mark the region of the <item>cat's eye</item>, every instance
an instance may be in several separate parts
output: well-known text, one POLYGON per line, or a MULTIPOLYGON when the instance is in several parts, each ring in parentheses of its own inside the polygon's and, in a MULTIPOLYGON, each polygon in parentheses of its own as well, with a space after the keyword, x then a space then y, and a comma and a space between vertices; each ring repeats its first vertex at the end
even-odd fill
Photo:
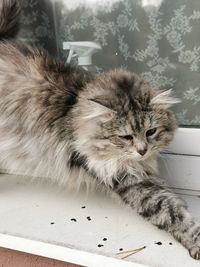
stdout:
POLYGON ((146 131, 146 136, 149 137, 156 133, 157 129, 158 128, 151 128, 153 129, 148 129, 150 130, 146 131))
POLYGON ((133 140, 133 136, 129 135, 126 135, 122 136, 118 136, 121 138, 128 141, 132 141, 133 140))

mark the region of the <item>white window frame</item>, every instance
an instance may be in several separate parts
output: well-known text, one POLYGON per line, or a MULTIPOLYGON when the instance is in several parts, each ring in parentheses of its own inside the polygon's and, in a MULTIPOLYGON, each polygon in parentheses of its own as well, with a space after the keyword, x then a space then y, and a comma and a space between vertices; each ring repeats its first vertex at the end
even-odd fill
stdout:
POLYGON ((160 168, 162 177, 167 180, 170 186, 176 189, 180 190, 186 190, 191 191, 192 194, 200 195, 200 129, 196 128, 178 128, 176 133, 174 139, 168 148, 167 153, 162 153, 160 160, 160 168))
POLYGON ((178 128, 177 132, 176 132, 174 140, 173 140, 168 149, 169 149, 170 153, 177 154, 187 155, 200 156, 200 129, 196 128, 178 128))

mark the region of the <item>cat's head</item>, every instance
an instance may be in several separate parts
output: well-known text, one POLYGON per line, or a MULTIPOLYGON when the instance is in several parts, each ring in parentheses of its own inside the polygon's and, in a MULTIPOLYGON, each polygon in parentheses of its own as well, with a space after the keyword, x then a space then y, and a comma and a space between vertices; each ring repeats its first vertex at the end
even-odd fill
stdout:
POLYGON ((177 126, 173 113, 169 110, 170 106, 178 101, 171 96, 171 90, 160 91, 152 89, 146 82, 134 74, 123 70, 115 70, 101 75, 91 82, 81 94, 78 104, 75 110, 75 123, 74 121, 76 143, 79 149, 84 153, 91 153, 95 156, 109 159, 113 157, 126 160, 143 161, 161 151, 169 144, 172 139, 177 126))

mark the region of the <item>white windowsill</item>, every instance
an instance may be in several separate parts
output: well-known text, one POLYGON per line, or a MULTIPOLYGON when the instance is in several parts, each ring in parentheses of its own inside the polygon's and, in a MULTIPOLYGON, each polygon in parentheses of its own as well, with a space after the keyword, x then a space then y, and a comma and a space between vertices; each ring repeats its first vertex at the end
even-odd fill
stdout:
MULTIPOLYGON (((6 175, 1 174, 0 177, 0 246, 49 257, 69 262, 80 264, 91 267, 133 266, 147 266, 172 267, 176 266, 185 267, 195 267, 200 266, 198 262, 189 257, 189 253, 168 234, 158 229, 142 219, 131 210, 101 193, 86 194, 82 193, 73 194, 62 191, 55 186, 49 186, 45 184, 27 182, 22 176, 6 175), (120 260, 116 254, 120 248, 127 250, 136 248, 146 246, 146 249, 124 260, 120 260), (162 246, 154 243, 159 241, 162 242, 162 246), (87 221, 87 216, 91 216, 91 221, 87 221), (77 222, 72 222, 70 218, 75 218, 77 222), (105 245, 99 249, 98 244, 105 245), (102 238, 107 238, 107 241, 103 241, 102 238), (168 245, 171 241, 174 245, 168 245), (85 205, 87 208, 80 208, 85 205)), ((191 212, 200 220, 200 209, 199 211, 200 199, 196 196, 187 196, 187 191, 185 195, 181 195, 187 200, 191 212)))

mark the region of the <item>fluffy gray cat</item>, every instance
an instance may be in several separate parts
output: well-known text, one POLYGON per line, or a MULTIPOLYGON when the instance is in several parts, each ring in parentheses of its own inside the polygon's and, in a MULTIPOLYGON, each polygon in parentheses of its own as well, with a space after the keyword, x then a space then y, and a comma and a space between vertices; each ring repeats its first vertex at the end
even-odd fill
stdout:
POLYGON ((190 255, 196 259, 200 260, 200 224, 196 223, 187 210, 184 202, 174 195, 159 177, 157 166, 157 156, 169 143, 172 139, 176 128, 176 122, 173 114, 168 108, 177 101, 170 96, 171 91, 161 91, 152 89, 146 82, 133 73, 121 69, 111 71, 94 78, 89 77, 79 69, 50 59, 47 54, 24 45, 9 41, 16 31, 19 8, 16 0, 2 0, 0 6, 0 147, 0 164, 6 169, 20 169, 38 176, 52 177, 62 184, 79 183, 80 179, 88 179, 100 183, 119 196, 125 203, 133 208, 143 217, 158 227, 170 233, 189 250, 190 255))

